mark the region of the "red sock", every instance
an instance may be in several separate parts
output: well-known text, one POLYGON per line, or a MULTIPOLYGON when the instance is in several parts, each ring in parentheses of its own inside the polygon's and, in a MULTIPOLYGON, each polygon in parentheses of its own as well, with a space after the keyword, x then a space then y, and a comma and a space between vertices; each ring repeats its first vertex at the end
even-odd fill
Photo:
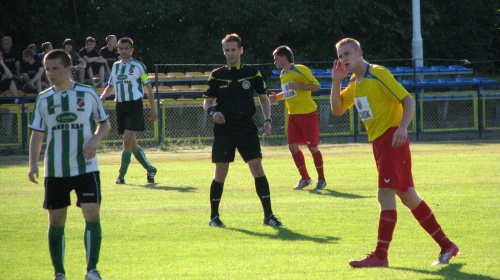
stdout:
POLYGON ((380 217, 378 231, 378 237, 376 249, 374 254, 380 259, 387 259, 387 256, 390 243, 392 240, 393 234, 397 221, 397 210, 385 210, 380 212, 380 217))
POLYGON ((304 155, 303 155, 302 151, 300 151, 292 155, 293 159, 298 170, 303 179, 310 179, 310 177, 308 174, 307 169, 305 163, 304 155))
POLYGON ((431 236, 442 248, 448 248, 451 246, 451 242, 446 236, 442 230, 433 213, 427 204, 423 201, 411 212, 420 224, 431 236))
POLYGON ((314 161, 315 166, 318 174, 318 180, 322 180, 325 181, 324 171, 323 164, 323 160, 321 152, 318 150, 316 153, 312 154, 314 161))

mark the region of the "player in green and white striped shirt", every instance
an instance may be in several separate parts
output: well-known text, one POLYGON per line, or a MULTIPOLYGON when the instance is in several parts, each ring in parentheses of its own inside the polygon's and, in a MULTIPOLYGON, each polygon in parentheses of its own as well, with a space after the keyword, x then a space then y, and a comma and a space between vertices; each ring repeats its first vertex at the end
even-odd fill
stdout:
POLYGON ((49 210, 49 249, 55 272, 55 279, 65 279, 64 258, 64 247, 65 243, 64 230, 67 214, 67 207, 71 205, 70 192, 74 189, 77 196, 77 206, 81 207, 86 224, 84 238, 87 257, 87 272, 85 279, 102 279, 96 269, 99 256, 101 241, 100 208, 101 199, 100 180, 96 152, 99 142, 107 133, 110 129, 110 123, 101 101, 94 88, 71 81, 71 59, 68 53, 63 50, 55 50, 48 53, 45 57, 44 64, 47 75, 53 86, 38 95, 30 125, 32 132, 29 151, 30 155, 29 170, 28 176, 30 181, 38 184, 38 160, 45 133, 47 131, 47 142, 44 159, 45 189, 44 208, 49 210), (97 123, 97 129, 92 133, 90 119, 91 115, 97 123))
POLYGON ((150 104, 150 120, 153 121, 157 120, 157 116, 152 87, 144 64, 132 58, 133 51, 134 51, 132 39, 125 37, 118 40, 118 50, 121 60, 114 63, 111 72, 108 85, 101 96, 101 100, 105 102, 106 97, 110 95, 113 89, 115 90, 116 111, 117 117, 118 134, 123 134, 123 150, 121 160, 121 164, 116 184, 125 184, 124 178, 127 172, 133 154, 135 157, 147 171, 147 183, 154 183, 154 176, 156 175, 157 169, 149 163, 141 147, 137 144, 135 132, 145 130, 144 125, 143 106, 142 99, 144 95, 144 88, 146 90, 150 104))

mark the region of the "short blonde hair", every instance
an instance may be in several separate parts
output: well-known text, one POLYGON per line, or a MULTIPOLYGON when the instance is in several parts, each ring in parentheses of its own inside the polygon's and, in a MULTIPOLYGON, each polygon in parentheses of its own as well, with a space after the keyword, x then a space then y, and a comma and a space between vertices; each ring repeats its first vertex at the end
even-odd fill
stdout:
POLYGON ((347 44, 353 47, 356 51, 360 49, 361 49, 361 47, 360 43, 356 40, 352 38, 345 38, 336 43, 336 49, 337 49, 342 46, 347 44))

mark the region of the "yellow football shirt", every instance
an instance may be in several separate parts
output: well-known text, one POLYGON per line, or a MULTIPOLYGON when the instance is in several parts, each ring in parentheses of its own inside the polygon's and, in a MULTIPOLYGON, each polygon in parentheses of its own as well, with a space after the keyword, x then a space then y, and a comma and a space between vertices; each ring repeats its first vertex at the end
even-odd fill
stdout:
POLYGON ((361 82, 357 85, 355 74, 351 77, 348 87, 341 92, 344 107, 349 108, 355 105, 361 119, 365 125, 368 135, 369 141, 373 141, 386 132, 389 128, 398 126, 402 118, 403 112, 403 108, 401 102, 409 93, 401 84, 397 82, 391 73, 383 66, 368 64, 368 68, 361 82))
POLYGON ((286 106, 289 114, 291 115, 296 114, 307 114, 313 112, 317 110, 317 104, 313 100, 311 96, 311 91, 303 90, 290 90, 287 86, 290 82, 294 82, 296 80, 301 84, 310 84, 319 85, 319 83, 315 77, 312 74, 311 70, 307 67, 303 65, 298 64, 294 64, 289 71, 285 74, 282 72, 280 75, 280 79, 285 97, 286 106))

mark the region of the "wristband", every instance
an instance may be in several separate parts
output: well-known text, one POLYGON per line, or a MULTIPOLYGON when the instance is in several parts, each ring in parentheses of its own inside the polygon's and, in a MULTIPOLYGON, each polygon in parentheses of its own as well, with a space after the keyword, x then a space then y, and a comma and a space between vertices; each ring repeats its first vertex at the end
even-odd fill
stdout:
POLYGON ((272 123, 272 119, 268 118, 270 119, 265 119, 264 123, 265 122, 267 122, 272 123))
POLYGON ((215 107, 211 107, 207 110, 207 114, 210 116, 214 116, 212 115, 216 112, 215 107))

